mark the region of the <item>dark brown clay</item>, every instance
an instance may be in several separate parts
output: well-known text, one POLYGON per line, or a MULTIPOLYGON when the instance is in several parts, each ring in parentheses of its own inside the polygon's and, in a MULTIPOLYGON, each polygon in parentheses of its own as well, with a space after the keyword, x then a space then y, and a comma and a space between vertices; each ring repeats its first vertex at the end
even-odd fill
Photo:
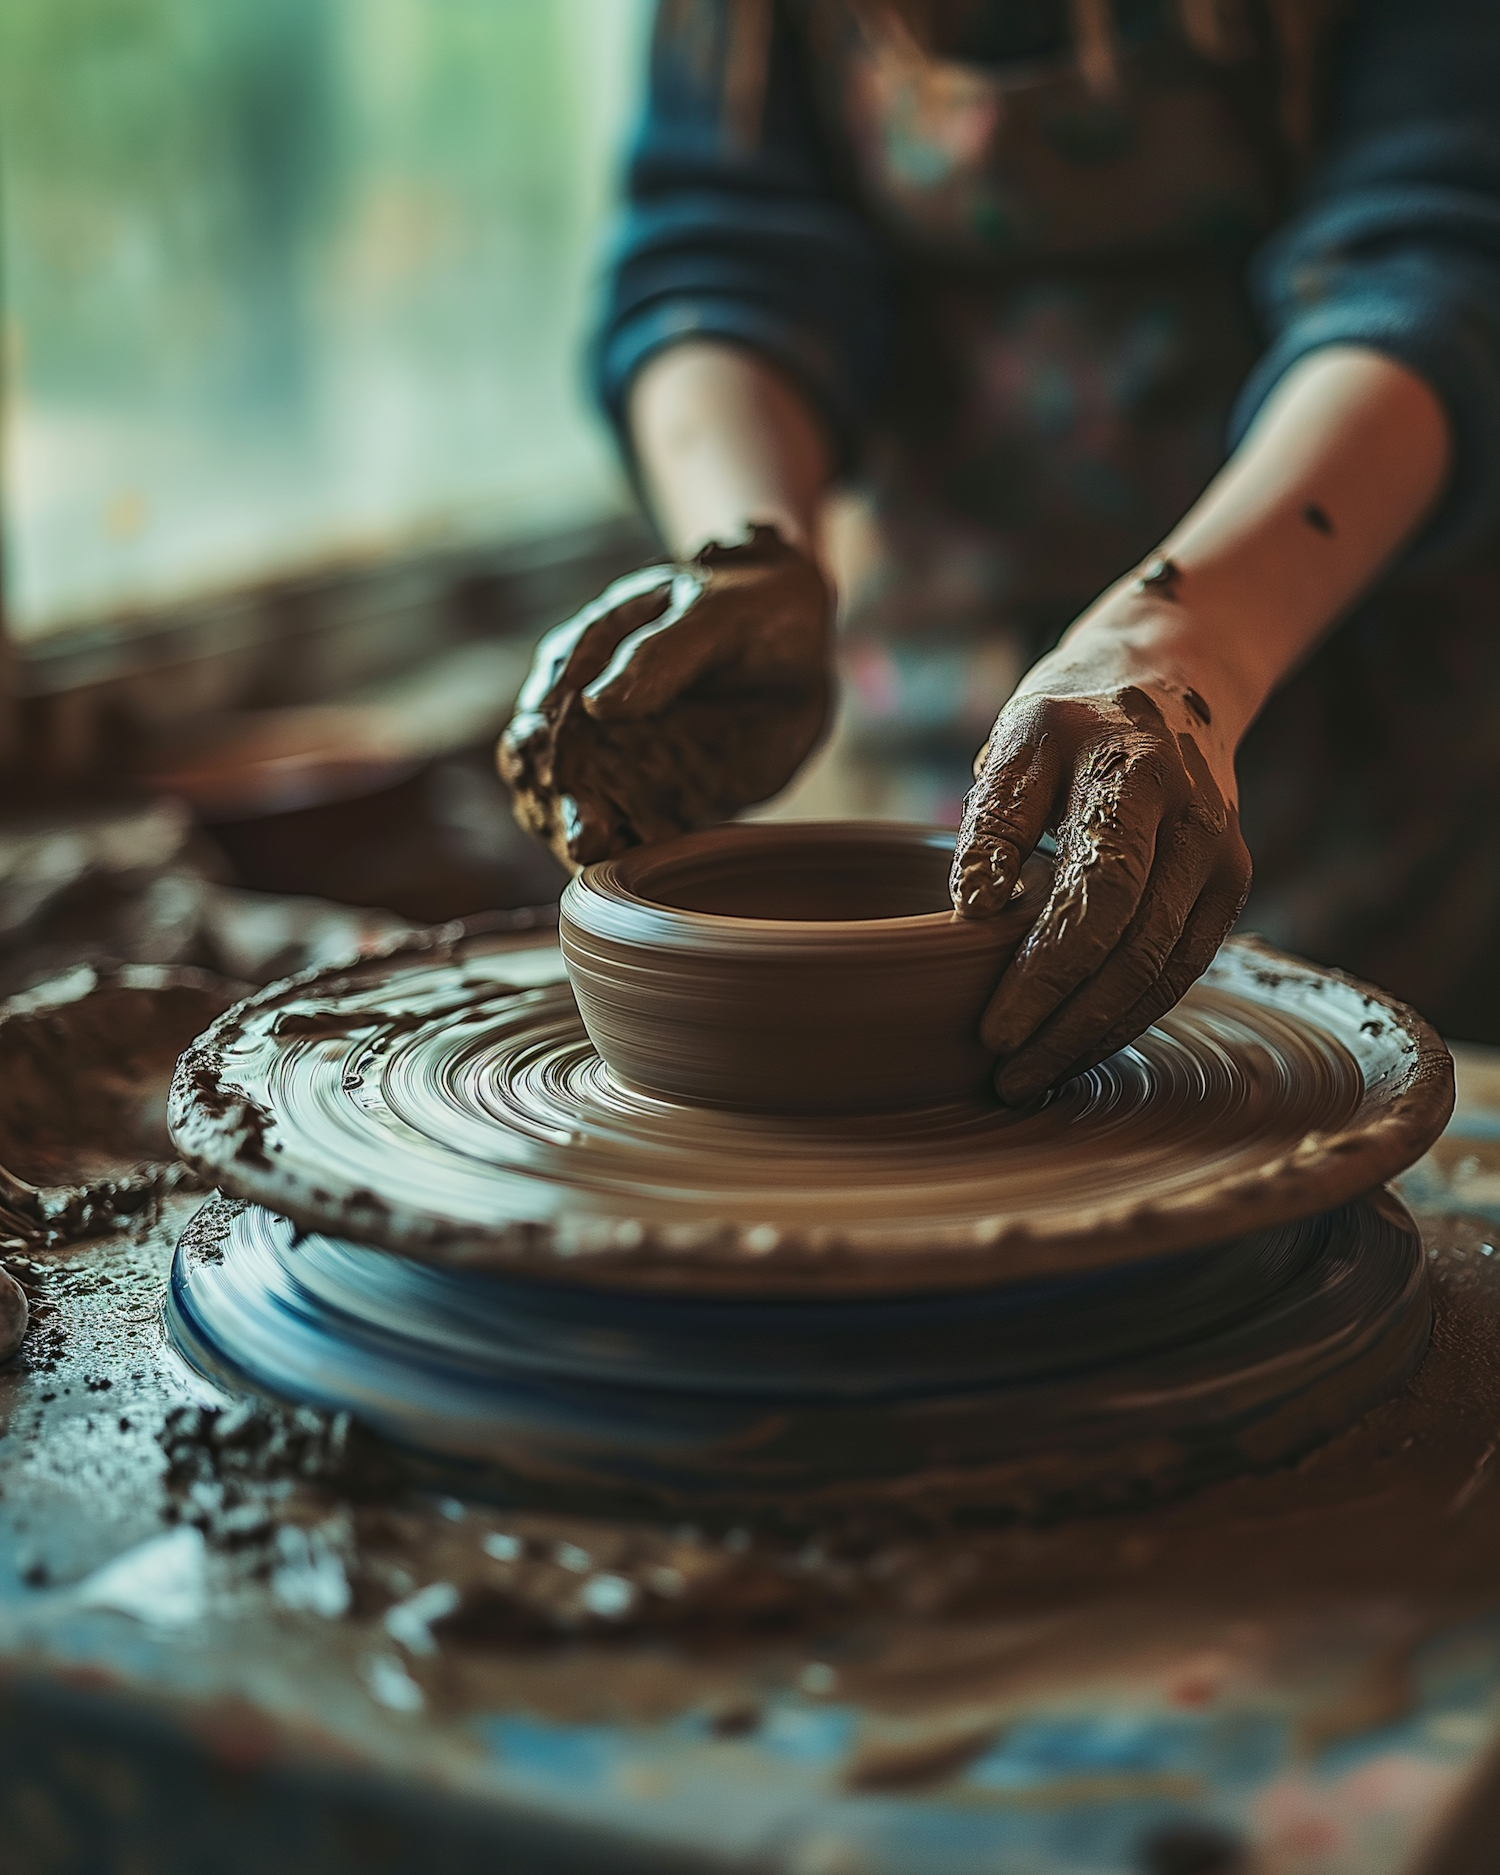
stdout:
POLYGON ((824 734, 832 696, 832 602, 827 584, 812 560, 763 524, 738 543, 709 542, 692 559, 643 568, 614 582, 601 597, 544 638, 496 755, 521 826, 543 839, 570 871, 639 845, 727 821, 739 810, 780 793, 824 734))
POLYGON ((4 1269, 0 1267, 0 1365, 12 1358, 20 1348, 27 1329, 29 1318, 29 1306, 25 1292, 17 1281, 4 1269))
POLYGON ((1023 1106, 1066 1077, 1107 1058, 1148 1030, 1207 968, 1244 907, 1252 866, 1234 807, 1227 802, 1199 740, 1205 724, 1185 695, 1168 699, 1090 668, 1087 659, 1075 664, 1059 691, 1037 690, 1035 677, 1000 710, 965 806, 953 874, 954 903, 965 913, 982 917, 1007 904, 1022 861, 1048 827, 1055 827, 1057 858, 1053 885, 1014 968, 1008 970, 981 1023, 984 1038, 1006 1062, 997 1084, 1001 1098, 1023 1106), (1163 701, 1183 727, 1167 722, 1163 701))
MULTIPOLYGON (((48 1248, 119 1227, 122 1220, 144 1212, 184 1175, 165 1127, 167 1091, 177 1056, 204 1024, 223 1012, 247 986, 192 968, 124 964, 109 966, 83 965, 0 1002, 0 1235, 48 1248)), ((0 1348, 6 1340, 6 1306, 0 1296, 0 1348)))
POLYGON ((995 985, 1040 908, 1046 873, 1041 863, 1003 914, 983 921, 958 917, 948 896, 953 834, 916 826, 876 823, 792 823, 718 828, 641 848, 591 866, 570 883, 562 898, 560 932, 564 959, 588 1035, 614 1077, 631 1088, 678 1101, 744 1111, 853 1113, 914 1108, 973 1096, 988 1087, 996 1058, 980 1039, 979 1020, 995 985))
POLYGON ((1238 938, 1227 943, 1201 982, 1139 1042, 1023 1113, 988 1099, 864 1116, 737 1114, 634 1092, 614 1080, 587 1039, 557 945, 541 926, 466 938, 432 932, 389 955, 267 987, 219 1019, 180 1060, 168 1112, 178 1151, 206 1181, 312 1229, 437 1262, 559 1281, 708 1294, 893 1294, 1048 1278, 1163 1256, 1309 1217, 1369 1191, 1412 1164, 1440 1134, 1453 1106, 1453 1064, 1439 1039, 1414 1013, 1369 987, 1238 938))

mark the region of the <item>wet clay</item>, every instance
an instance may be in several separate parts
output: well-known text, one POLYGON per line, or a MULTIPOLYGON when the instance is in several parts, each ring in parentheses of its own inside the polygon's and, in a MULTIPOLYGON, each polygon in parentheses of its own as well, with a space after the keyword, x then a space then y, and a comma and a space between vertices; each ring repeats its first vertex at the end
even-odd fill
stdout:
MULTIPOLYGON (((706 1751, 718 1780, 702 1794, 706 1855, 717 1845, 715 1817, 766 1748, 770 1774, 787 1783, 788 1710, 804 1728, 843 1727, 814 1772, 823 1790, 927 1790, 956 1821, 995 1810, 994 1784, 961 1777, 964 1756, 1015 1737, 1014 1763, 1037 1724, 1076 1714, 1079 1745, 1126 1714, 1208 1725, 1201 1752, 1178 1764, 1205 1806, 1217 1801, 1226 1753, 1270 1714, 1320 1759, 1288 1772, 1369 1812, 1367 1756, 1394 1748, 1403 1792, 1429 1761, 1404 1755, 1408 1738, 1429 1736, 1454 1787, 1488 1744, 1495 1653, 1452 1640, 1452 1625, 1493 1603, 1500 1497, 1493 1478, 1500 1276, 1479 1246, 1491 1231, 1430 1233, 1438 1311, 1432 1351, 1409 1388, 1296 1466, 1226 1482, 1166 1505, 1042 1527, 901 1529, 831 1518, 795 1533, 737 1520, 620 1518, 366 1489, 367 1470, 337 1421, 318 1434, 301 1415, 227 1401, 161 1420, 184 1393, 180 1366, 162 1358, 153 1308, 166 1270, 161 1244, 57 1253, 37 1282, 60 1333, 59 1366, 45 1374, 13 1364, 0 1375, 0 1407, 9 1417, 0 1510, 33 1521, 22 1537, 26 1603, 27 1669, 102 1670, 136 1689, 169 1696, 188 1664, 205 1697, 180 1709, 202 1736, 277 1746, 302 1767, 321 1750, 365 1754, 388 1780, 429 1764, 439 1790, 479 1726, 504 1713, 526 1725, 616 1727, 605 1736, 657 1741, 679 1777, 706 1751), (207 1540, 202 1618, 158 1640, 139 1620, 96 1615, 94 1648, 80 1663, 77 1608, 64 1584, 161 1532, 158 1509, 201 1527, 207 1540), (364 1674, 371 1657, 397 1661, 426 1704, 420 1714, 387 1711, 364 1674), (143 1463, 158 1436, 170 1460, 165 1478, 143 1463), (149 1646, 166 1663, 149 1682, 137 1664, 149 1646), (1372 1735, 1349 1777, 1342 1745, 1372 1735), (1457 1712, 1447 1688, 1462 1671, 1465 1705, 1457 1712), (1434 1640, 1449 1677, 1433 1691, 1434 1640)), ((1154 1772, 1089 1771, 1085 1759, 1022 1785, 1007 1815, 1065 1806, 1070 1821, 1149 1790, 1154 1772)), ((1382 1808, 1368 1828, 1410 1842, 1416 1823, 1382 1808)), ((1412 1857, 1371 1853, 1341 1865, 1391 1875, 1412 1857)), ((565 1776, 601 1734, 566 1734, 565 1776)), ((557 1780, 558 1804, 576 1804, 576 1784, 557 1780)))
POLYGON ((178 1149, 204 1178, 313 1230, 438 1262, 565 1282, 763 1296, 930 1291, 1097 1269, 1170 1254, 1310 1216, 1358 1196, 1408 1166, 1438 1135, 1452 1107, 1452 1061, 1416 1015, 1373 990, 1238 939, 1227 946, 1201 983, 1141 1040, 1022 1113, 979 1099, 895 1113, 841 1117, 730 1114, 633 1091, 612 1077, 585 1035, 555 941, 539 934, 483 939, 274 987, 241 1003, 186 1052, 173 1083, 169 1120, 178 1149))
POLYGON ((176 1058, 195 1034, 230 1005, 245 987, 195 969, 145 965, 82 966, 7 1000, 0 1015, 0 1234, 45 1248, 107 1230, 151 1204, 186 1176, 166 1131, 166 1094, 176 1058))
MULTIPOLYGON (((989 1740, 1017 1736, 1069 1713, 1118 1735, 1121 1713, 1209 1720, 1203 1751, 1182 1766, 1202 1803, 1218 1802, 1225 1760, 1270 1712, 1313 1753, 1389 1726, 1399 1790, 1427 1765, 1408 1750, 1410 1715, 1456 1785, 1492 1735, 1493 1655, 1458 1655, 1467 1705, 1432 1687, 1430 1638, 1494 1601, 1494 1557, 1500 1532, 1494 1433, 1500 1418, 1500 1280, 1491 1225, 1424 1218, 1437 1310, 1431 1351, 1406 1389, 1300 1462, 1110 1516, 990 1529, 967 1517, 926 1528, 829 1513, 794 1532, 775 1522, 675 1515, 665 1520, 544 1512, 539 1489, 502 1504, 409 1494, 347 1421, 231 1401, 189 1376, 162 1343, 157 1303, 188 1203, 178 1197, 154 1231, 13 1262, 30 1286, 42 1330, 0 1375, 0 1414, 10 1425, 0 1462, 0 1526, 18 1531, 15 1662, 27 1672, 94 1673, 161 1706, 186 1684, 202 1697, 179 1710, 233 1764, 274 1747, 301 1768, 334 1751, 394 1780, 430 1766, 432 1788, 446 1790, 480 1726, 501 1714, 661 1740, 674 1777, 688 1774, 702 1729, 718 1782, 693 1785, 711 1852, 717 1817, 760 1740, 798 1815, 809 1787, 783 1753, 787 1711, 808 1729, 843 1720, 842 1742, 811 1769, 819 1790, 942 1789, 989 1740), (78 1607, 86 1574, 162 1541, 161 1512, 199 1524, 207 1539, 200 1613, 158 1636, 139 1618, 78 1607), (409 1705, 390 1711, 369 1661, 387 1665, 409 1705), (1465 1756, 1454 1742, 1459 1719, 1473 1726, 1465 1756)), ((1075 1820, 1150 1791, 1154 1770, 1092 1773, 1085 1758, 1003 1793, 1023 1820, 1053 1804, 1075 1820)), ((1365 1761, 1346 1779, 1342 1757, 1309 1765, 1302 1782, 1371 1811, 1365 1761)), ((995 1808, 995 1780, 957 1782, 942 1823, 995 1808)), ((604 1734, 570 1734, 556 1804, 577 1807, 576 1766, 604 1734)), ((303 1047, 339 1045, 314 996, 296 1006, 303 1047)), ((1386 1808, 1368 1824, 1382 1843, 1415 1823, 1386 1808)), ((1493 1139, 1454 1140, 1471 1167, 1493 1162, 1493 1139)), ((1393 1869, 1411 1858, 1383 1853, 1343 1858, 1348 1867, 1393 1869)), ((612 1762, 604 1798, 620 1816, 625 1781, 612 1762)), ((493 1776, 497 1799, 514 1801, 509 1758, 493 1776)), ((467 968, 463 946, 422 966, 467 968)))
MULTIPOLYGON (((1225 1735, 1271 1702, 1319 1746, 1431 1707, 1422 1636, 1494 1596, 1497 1298, 1491 1231, 1429 1233, 1439 1310, 1432 1351, 1406 1390, 1298 1464, 1220 1484, 1167 1504, 1041 1527, 977 1528, 969 1517, 926 1529, 818 1511, 797 1535, 769 1519, 615 1517, 543 1511, 540 1488, 499 1503, 415 1497, 368 1466, 357 1426, 225 1400, 192 1381, 192 1410, 161 1422, 189 1382, 161 1348, 156 1307, 166 1266, 158 1241, 36 1258, 35 1296, 57 1345, 43 1373, 34 1348, 0 1375, 0 1407, 10 1420, 0 1509, 33 1518, 23 1537, 26 1582, 70 1584, 114 1554, 161 1537, 157 1504, 202 1528, 207 1539, 202 1620, 168 1637, 163 1652, 256 1697, 259 1714, 304 1710, 341 1742, 340 1713, 365 1723, 386 1713, 361 1676, 370 1657, 395 1660, 425 1701, 425 1715, 388 1714, 391 1763, 399 1768, 421 1745, 448 1765, 478 1716, 500 1713, 658 1727, 680 1765, 685 1713, 713 1726, 712 1751, 774 1733, 780 1708, 858 1707, 846 1748, 817 1769, 825 1784, 858 1790, 935 1787, 989 1738, 1063 1705, 1111 1724, 1127 1699, 1151 1712, 1206 1711, 1225 1735), (170 1462, 160 1490, 138 1454, 159 1436, 170 1462), (303 1688, 308 1707, 290 1706, 282 1688, 303 1688), (1353 1631, 1362 1644, 1328 1659, 1353 1631)), ((61 1654, 77 1667, 77 1613, 67 1591, 25 1589, 33 1622, 53 1608, 61 1654)), ((1108 1782, 1024 1788, 1020 1801, 1090 1805, 1111 1792, 1108 1782)), ((110 1643, 139 1657, 141 1626, 111 1614, 101 1624, 110 1643)), ((954 1804, 988 1801, 986 1789, 964 1786, 954 1804)))
POLYGON ((18 1351, 25 1336, 29 1319, 29 1305, 24 1289, 8 1272, 0 1267, 0 1363, 7 1361, 18 1351))
POLYGON ((511 789, 517 819, 572 869, 687 830, 714 824, 781 791, 812 751, 826 726, 832 695, 832 598, 816 565, 767 526, 757 526, 742 544, 711 543, 691 560, 643 568, 613 583, 598 600, 544 638, 498 752, 499 770, 511 789))
MULTIPOLYGON (((1056 829, 1057 861, 1050 892, 983 1017, 983 1038, 1005 1061, 998 1085, 1002 1098, 1024 1104, 1064 1077, 1134 1040, 1171 1007, 1208 966, 1243 907, 1252 872, 1227 774, 1228 753, 1204 738, 1213 715, 1196 691, 1152 694, 1060 646, 1003 707, 979 759, 957 842, 952 884, 954 904, 968 916, 989 917, 1005 910, 1022 864, 1046 829, 1056 829)), ((1164 560, 1147 569, 1143 588, 1170 594, 1177 570, 1164 560)))
MULTIPOLYGON (((1124 1496, 1109 1516, 1017 1527, 1002 1503, 990 1525, 972 1515, 927 1517, 918 1499, 872 1507, 811 1501, 749 1519, 695 1510, 692 1523, 563 1508, 536 1484, 502 1503, 474 1504, 461 1524, 405 1494, 424 1480, 420 1467, 340 1416, 253 1402, 179 1409, 161 1429, 175 1511, 228 1550, 269 1541, 281 1520, 314 1525, 344 1503, 355 1516, 343 1532, 344 1564, 361 1572, 361 1606, 383 1607, 396 1596, 380 1582, 386 1559, 403 1565, 402 1596, 434 1580, 458 1584, 459 1600, 434 1624, 457 1639, 503 1641, 527 1634, 697 1624, 721 1636, 739 1622, 825 1616, 832 1609, 936 1619, 1092 1606, 1100 1616, 1080 1660, 1133 1599, 1161 1613, 1191 1600, 1218 1612, 1227 1600, 1432 1595, 1458 1603, 1493 1600, 1493 1548, 1500 1530, 1500 1495, 1493 1489, 1494 1423, 1500 1400, 1500 1275, 1480 1245, 1481 1229, 1449 1222, 1441 1250, 1430 1250, 1436 1316, 1430 1352, 1410 1386, 1293 1468, 1271 1464, 1169 1502, 1124 1496), (633 1592, 608 1602, 586 1594, 594 1570, 625 1577, 633 1592)), ((866 1690, 899 1706, 955 1699, 994 1666, 944 1649, 939 1627, 913 1637, 920 1654, 869 1672, 866 1690)), ((1024 1660, 1040 1671, 1058 1636, 1024 1660)))
POLYGON ((1002 914, 982 921, 957 917, 948 900, 952 834, 916 826, 813 823, 722 828, 643 848, 586 869, 564 891, 560 920, 561 948, 585 1029, 616 1081, 637 1092, 740 1111, 853 1113, 916 1107, 987 1093, 995 1059, 980 1038, 980 1019, 990 996, 1045 898, 1051 868, 1037 859, 1002 914))

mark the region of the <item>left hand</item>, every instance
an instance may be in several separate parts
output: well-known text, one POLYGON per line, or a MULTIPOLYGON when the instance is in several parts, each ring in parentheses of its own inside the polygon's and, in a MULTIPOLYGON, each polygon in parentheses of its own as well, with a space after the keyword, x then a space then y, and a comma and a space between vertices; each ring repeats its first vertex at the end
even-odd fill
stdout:
POLYGON ((967 800, 953 871, 954 906, 966 917, 994 916, 1010 900, 1021 866, 1044 831, 1055 830, 1059 855, 1047 903, 1003 976, 981 1022, 981 1036, 1002 1057, 996 1085, 1003 1099, 1018 1105, 1128 1043, 1176 1003, 1211 960, 1242 909, 1251 876, 1250 858, 1239 830, 1231 747, 1211 729, 1211 708, 1197 690, 1103 637, 1084 635, 1041 661, 1003 709, 976 764, 976 783, 967 800))
POLYGON ((739 543, 710 543, 690 560, 648 567, 614 582, 601 597, 543 639, 497 754, 520 824, 546 841, 570 871, 644 843, 721 821, 781 790, 815 747, 826 725, 832 697, 832 594, 815 562, 768 526, 757 526, 739 543))

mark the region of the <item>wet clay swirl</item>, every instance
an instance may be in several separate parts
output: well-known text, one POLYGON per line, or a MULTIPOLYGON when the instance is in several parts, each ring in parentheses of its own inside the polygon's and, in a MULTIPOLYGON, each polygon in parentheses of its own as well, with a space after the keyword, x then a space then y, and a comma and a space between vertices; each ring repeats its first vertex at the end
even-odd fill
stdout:
POLYGON ((848 1294, 974 1288, 1158 1257, 1306 1217, 1353 1199, 1411 1164, 1439 1134, 1452 1108, 1452 1065, 1442 1043, 1412 1012, 1354 981, 1235 939, 1180 1005, 1137 1042, 1022 1112, 983 1098, 864 1116, 742 1114, 679 1103, 616 1083, 587 1039, 553 936, 537 932, 474 938, 272 986, 221 1017, 180 1061, 169 1120, 184 1159, 227 1192, 267 1206, 303 1227, 441 1263, 560 1281, 705 1293, 848 1294))

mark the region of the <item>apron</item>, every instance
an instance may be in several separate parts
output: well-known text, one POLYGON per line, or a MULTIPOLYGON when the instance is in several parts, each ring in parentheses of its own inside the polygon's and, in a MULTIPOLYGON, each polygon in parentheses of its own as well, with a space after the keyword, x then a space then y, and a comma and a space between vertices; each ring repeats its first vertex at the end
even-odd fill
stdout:
MULTIPOLYGON (((864 207, 886 231, 898 271, 902 365, 865 469, 862 567, 847 591, 842 631, 844 800, 859 811, 956 824, 974 753, 1014 681, 1100 591, 1159 542, 1221 465, 1231 404, 1261 348, 1243 285, 1251 247, 1274 226, 1288 196, 1274 62, 1267 56, 1228 66, 1195 52, 1165 5, 1120 49, 1108 86, 1087 78, 1074 56, 986 66, 919 46, 892 6, 809 0, 801 15, 829 129, 864 207)), ((1500 1042, 1500 1002, 1487 968, 1500 934, 1500 833, 1491 823, 1500 780, 1500 544, 1455 574, 1391 579, 1271 700, 1241 749, 1242 819, 1257 877, 1242 925, 1299 954, 1347 968, 1411 1001, 1452 1036, 1500 1042)))

